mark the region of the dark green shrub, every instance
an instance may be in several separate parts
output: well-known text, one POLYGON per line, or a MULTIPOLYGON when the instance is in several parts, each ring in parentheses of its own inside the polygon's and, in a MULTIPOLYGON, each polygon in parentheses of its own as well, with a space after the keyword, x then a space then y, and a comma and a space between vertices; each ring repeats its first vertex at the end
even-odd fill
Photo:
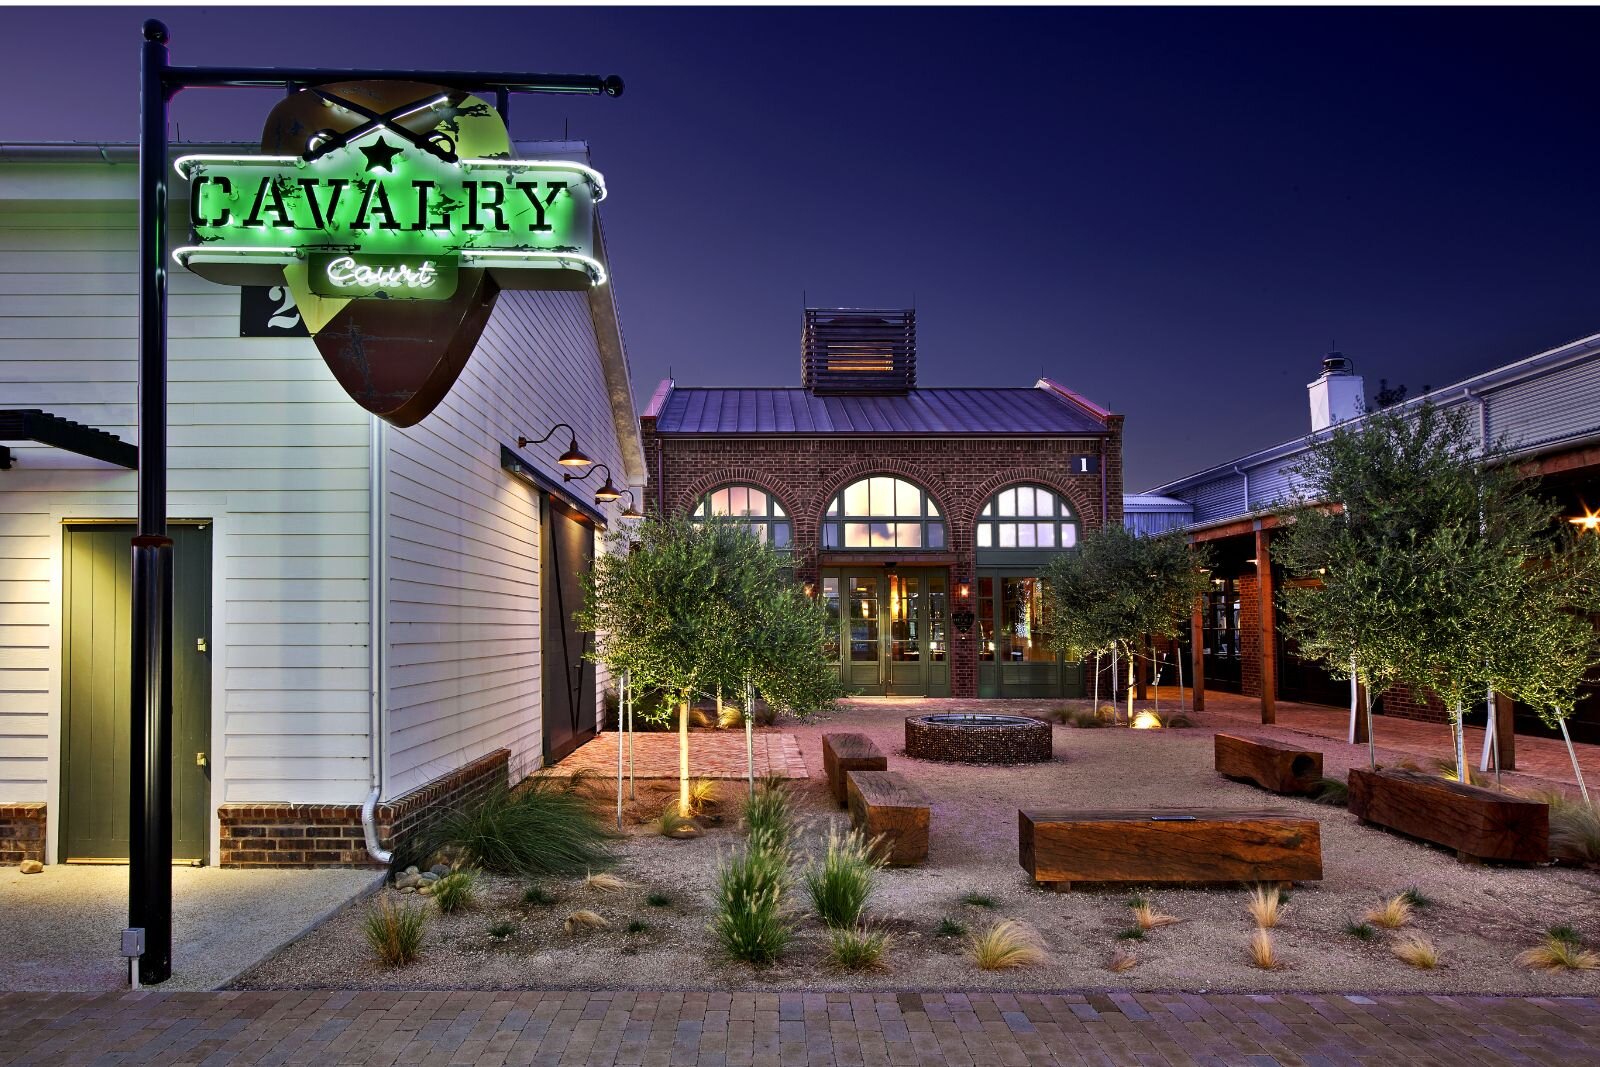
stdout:
POLYGON ((488 928, 488 933, 491 938, 498 940, 509 938, 517 930, 516 923, 504 920, 493 922, 488 928))
POLYGON ((535 884, 527 887, 522 896, 523 905, 534 906, 548 906, 555 903, 556 897, 540 885, 535 884))
POLYGON ((998 904, 994 897, 977 891, 973 891, 965 894, 960 901, 964 905, 989 909, 997 908, 998 904))
POLYGON ((1430 907, 1434 902, 1431 898, 1425 895, 1417 886, 1413 885, 1405 890, 1401 894, 1413 908, 1420 909, 1430 907))
POLYGON ((583 795, 570 784, 548 778, 533 778, 516 789, 500 786, 443 818, 428 836, 427 854, 447 846, 462 851, 475 867, 497 872, 527 875, 574 875, 605 864, 610 858, 606 843, 611 834, 583 795))
POLYGON ((953 938, 964 937, 968 931, 966 925, 957 920, 950 917, 943 917, 935 928, 935 935, 942 938, 953 938))
POLYGON ((658 891, 649 893, 645 898, 645 902, 648 906, 658 908, 664 908, 672 906, 672 899, 668 894, 658 891))
POLYGON ((1344 932, 1350 936, 1364 942, 1373 940, 1376 935, 1376 930, 1371 924, 1364 922, 1350 921, 1344 927, 1344 932))
POLYGON ((1146 935, 1146 931, 1141 927, 1137 926, 1133 926, 1120 931, 1116 935, 1117 939, 1122 940, 1131 940, 1142 941, 1146 935))

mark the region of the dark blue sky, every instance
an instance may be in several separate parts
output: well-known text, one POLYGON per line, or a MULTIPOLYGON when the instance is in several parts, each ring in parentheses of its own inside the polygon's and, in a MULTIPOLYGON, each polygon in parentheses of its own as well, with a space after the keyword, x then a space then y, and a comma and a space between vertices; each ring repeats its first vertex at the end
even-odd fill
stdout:
MULTIPOLYGON (((817 305, 918 305, 921 381, 947 385, 1027 385, 1042 371, 1127 416, 1128 486, 1134 490, 1305 432, 1305 388, 1333 338, 1369 380, 1438 385, 1600 329, 1600 92, 1592 75, 1600 12, 1585 9, 875 10, 329 8, 201 9, 12 10, 1 83, 10 102, 0 139, 131 140, 135 134, 138 22, 153 13, 169 22, 176 64, 378 66, 620 73, 629 87, 621 100, 519 97, 512 106, 514 136, 586 138, 608 180, 607 233, 638 394, 644 399, 670 366, 683 384, 797 384, 801 294, 817 305)), ((173 112, 185 139, 254 139, 276 94, 206 89, 181 95, 173 112)))

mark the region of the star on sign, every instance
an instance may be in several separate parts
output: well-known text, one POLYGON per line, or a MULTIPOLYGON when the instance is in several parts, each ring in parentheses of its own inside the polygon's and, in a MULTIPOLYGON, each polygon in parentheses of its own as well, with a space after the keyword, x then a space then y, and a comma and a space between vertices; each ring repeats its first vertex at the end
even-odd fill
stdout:
POLYGON ((368 171, 380 168, 393 172, 393 160, 395 156, 402 154, 402 149, 398 147, 389 145, 381 135, 376 142, 370 146, 364 146, 359 149, 366 157, 368 171))

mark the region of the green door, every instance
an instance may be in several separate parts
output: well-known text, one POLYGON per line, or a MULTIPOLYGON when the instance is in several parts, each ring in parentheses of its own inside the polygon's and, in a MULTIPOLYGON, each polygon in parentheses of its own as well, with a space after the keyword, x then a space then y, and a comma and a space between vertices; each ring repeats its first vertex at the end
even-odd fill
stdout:
MULTIPOLYGON (((63 738, 61 858, 65 861, 126 861, 129 849, 129 766, 131 525, 84 524, 65 526, 63 565, 64 643, 62 681, 63 738)), ((174 541, 173 710, 173 860, 202 863, 207 855, 210 784, 210 672, 211 526, 176 523, 168 529, 174 541)))
POLYGON ((1084 675, 1079 664, 1068 665, 1050 646, 1050 635, 1045 627, 1043 586, 1037 576, 990 571, 978 574, 977 622, 979 633, 979 693, 980 697, 1025 698, 1081 697, 1084 675))
POLYGON ((863 695, 944 696, 950 692, 948 652, 948 588, 946 572, 920 569, 833 571, 821 576, 823 601, 839 630, 839 640, 828 643, 840 662, 841 680, 849 691, 863 695))

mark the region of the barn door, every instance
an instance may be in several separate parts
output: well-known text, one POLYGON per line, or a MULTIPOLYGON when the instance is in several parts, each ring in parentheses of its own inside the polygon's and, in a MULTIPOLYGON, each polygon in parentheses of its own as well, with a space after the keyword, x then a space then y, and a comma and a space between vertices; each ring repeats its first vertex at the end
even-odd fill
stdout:
POLYGON ((582 578, 592 570, 594 555, 593 527, 575 517, 563 504, 546 495, 542 499, 541 606, 541 645, 543 744, 544 762, 547 766, 562 759, 574 749, 594 736, 596 712, 594 666, 585 656, 591 650, 590 635, 578 630, 576 616, 582 605, 582 578))
MULTIPOLYGON (((63 814, 59 853, 65 862, 126 861, 129 852, 130 618, 132 525, 82 524, 65 527, 63 560, 62 791, 63 814)), ((173 787, 173 860, 202 863, 207 856, 210 789, 210 676, 211 532, 209 525, 172 525, 168 531, 174 542, 172 783, 173 787)))

